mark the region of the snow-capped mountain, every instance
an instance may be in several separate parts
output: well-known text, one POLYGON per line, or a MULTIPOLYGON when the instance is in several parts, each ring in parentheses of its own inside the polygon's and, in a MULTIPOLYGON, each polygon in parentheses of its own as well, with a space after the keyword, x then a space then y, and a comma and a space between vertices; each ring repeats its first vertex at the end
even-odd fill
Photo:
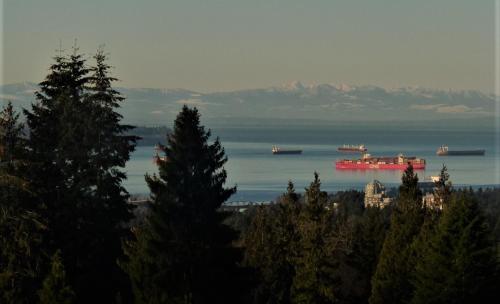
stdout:
MULTIPOLYGON (((126 122, 141 125, 155 125, 170 124, 182 105, 185 104, 198 107, 205 120, 221 121, 233 118, 294 120, 351 121, 418 120, 462 119, 470 118, 493 117, 495 112, 495 97, 478 91, 450 91, 412 87, 389 89, 373 86, 359 86, 343 84, 323 84, 307 85, 297 81, 276 87, 226 92, 201 93, 182 89, 167 89, 145 88, 140 89, 118 88, 126 98, 121 110, 126 122)), ((28 107, 34 100, 34 93, 37 88, 36 84, 26 82, 0 86, 0 101, 3 103, 10 99, 17 107, 28 107)))

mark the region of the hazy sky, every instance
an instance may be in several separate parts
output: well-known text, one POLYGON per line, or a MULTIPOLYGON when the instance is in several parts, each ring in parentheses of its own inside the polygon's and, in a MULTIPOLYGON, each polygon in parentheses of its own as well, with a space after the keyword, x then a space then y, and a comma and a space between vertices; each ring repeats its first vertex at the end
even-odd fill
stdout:
POLYGON ((3 58, 1 83, 42 80, 61 39, 64 48, 69 49, 76 37, 83 53, 90 54, 102 43, 110 53, 115 74, 122 80, 120 85, 130 87, 179 87, 203 91, 231 90, 272 86, 298 79, 306 83, 340 83, 380 85, 386 87, 415 86, 449 89, 477 89, 487 92, 494 92, 494 0, 473 1, 469 0, 382 1, 286 0, 199 0, 4 0, 2 21, 3 31, 3 58))

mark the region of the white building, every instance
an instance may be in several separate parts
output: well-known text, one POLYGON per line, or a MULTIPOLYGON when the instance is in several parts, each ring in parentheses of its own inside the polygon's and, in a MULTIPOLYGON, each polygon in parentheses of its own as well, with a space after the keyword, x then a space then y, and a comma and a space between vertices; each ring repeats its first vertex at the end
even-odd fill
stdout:
POLYGON ((376 207, 383 208, 389 205, 392 201, 392 199, 386 195, 386 191, 385 187, 382 183, 377 180, 373 180, 373 181, 365 186, 365 192, 364 203, 365 207, 376 207))

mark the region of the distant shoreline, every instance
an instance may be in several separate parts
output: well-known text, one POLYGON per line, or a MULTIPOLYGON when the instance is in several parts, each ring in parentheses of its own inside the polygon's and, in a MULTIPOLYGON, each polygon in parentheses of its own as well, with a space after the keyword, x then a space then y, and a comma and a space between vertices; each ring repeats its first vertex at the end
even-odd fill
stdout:
MULTIPOLYGON (((239 195, 238 191, 225 203, 229 203, 227 204, 244 202, 247 203, 255 203, 270 202, 274 201, 287 190, 284 187, 283 191, 275 190, 277 191, 267 190, 263 191, 253 190, 243 190, 239 193, 244 195, 239 195), (245 195, 257 194, 262 192, 262 196, 256 197, 258 199, 239 199, 245 195)), ((472 188, 473 190, 477 190, 481 188, 484 190, 489 189, 500 189, 500 184, 471 185, 462 184, 460 185, 453 185, 453 189, 457 189, 472 188)), ((149 193, 130 193, 131 198, 134 198, 130 201, 139 201, 148 200, 150 196, 149 193)), ((354 187, 350 189, 337 190, 331 191, 325 190, 329 194, 334 194, 338 192, 347 191, 353 190, 363 192, 364 190, 364 186, 362 187, 354 187)), ((396 191, 399 184, 391 183, 384 183, 388 190, 389 188, 388 192, 396 191)), ((297 194, 303 195, 305 193, 302 191, 296 191, 297 194)))

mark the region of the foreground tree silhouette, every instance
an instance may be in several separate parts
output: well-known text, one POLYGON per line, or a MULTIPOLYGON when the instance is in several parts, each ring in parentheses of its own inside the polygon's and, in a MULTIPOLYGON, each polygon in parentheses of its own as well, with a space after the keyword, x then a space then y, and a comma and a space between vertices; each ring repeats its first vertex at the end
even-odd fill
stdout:
MULTIPOLYGON (((35 292, 40 288, 43 277, 43 271, 47 261, 41 245, 46 226, 41 218, 35 213, 22 209, 17 208, 0 206, 0 303, 36 303, 38 299, 35 292)), ((11 200, 11 203, 16 202, 11 200)))
POLYGON ((353 292, 347 296, 355 303, 367 303, 371 293, 371 279, 375 271, 385 236, 388 225, 388 220, 387 211, 378 207, 367 207, 362 215, 354 227, 353 232, 354 236, 353 240, 352 251, 349 257, 349 262, 358 272, 358 277, 355 284, 359 291, 357 294, 353 292))
POLYGON ((37 101, 30 110, 24 110, 30 131, 28 142, 30 167, 26 174, 34 193, 33 207, 48 223, 46 249, 49 256, 61 249, 61 259, 65 267, 68 282, 74 289, 77 301, 83 303, 100 301, 111 302, 119 291, 118 282, 128 279, 115 262, 121 253, 121 237, 129 231, 122 225, 131 218, 130 208, 126 202, 128 194, 121 184, 126 175, 121 171, 135 146, 135 137, 125 136, 128 127, 120 124, 121 116, 115 112, 122 98, 110 87, 115 78, 109 77, 109 67, 105 64, 106 58, 100 50, 95 57, 97 66, 91 68, 75 46, 71 55, 65 56, 60 52, 36 95, 37 101))
POLYGON ((166 158, 159 160, 159 175, 145 176, 151 191, 152 209, 146 225, 136 231, 136 241, 128 242, 125 247, 125 252, 129 259, 121 263, 130 276, 136 303, 236 303, 242 294, 241 285, 236 288, 237 280, 239 253, 231 244, 236 238, 235 231, 222 223, 227 215, 217 209, 237 190, 233 188, 224 188, 226 173, 223 167, 227 160, 218 139, 209 145, 210 131, 206 131, 200 124, 200 116, 196 108, 192 109, 184 106, 175 121, 174 132, 168 135, 167 145, 162 147, 166 158))
POLYGON ((94 55, 95 65, 90 69, 88 88, 85 105, 88 110, 88 125, 94 126, 88 129, 90 141, 88 147, 89 152, 88 173, 89 182, 94 186, 92 207, 94 210, 91 214, 93 220, 101 225, 100 227, 94 226, 92 240, 94 251, 92 264, 95 265, 93 274, 89 271, 88 280, 94 280, 97 276, 102 278, 93 292, 97 294, 120 292, 122 296, 126 297, 130 288, 127 277, 116 263, 117 257, 122 256, 121 239, 129 235, 123 224, 131 219, 130 207, 127 203, 129 195, 121 183, 126 178, 126 174, 121 170, 129 159, 130 153, 134 151, 136 142, 140 138, 128 134, 134 127, 122 123, 122 115, 117 112, 125 98, 113 88, 113 83, 119 80, 111 76, 111 67, 108 63, 108 56, 101 46, 94 55))
POLYGON ((75 295, 71 287, 66 284, 66 276, 64 268, 60 256, 60 252, 58 251, 52 256, 51 261, 51 267, 50 271, 44 280, 43 285, 41 289, 38 293, 39 294, 40 304, 69 304, 74 303, 75 295))
POLYGON ((19 114, 14 111, 12 103, 9 101, 6 106, 5 105, 0 113, 0 162, 11 164, 16 158, 20 158, 21 155, 24 155, 23 151, 24 147, 23 131, 24 125, 19 122, 19 114))
POLYGON ((451 197, 453 189, 451 181, 449 179, 450 177, 447 171, 447 168, 444 163, 439 175, 439 179, 435 183, 435 187, 433 195, 436 202, 441 205, 442 208, 445 208, 450 202, 451 197))
MULTIPOLYGON (((415 268, 421 267, 419 266, 429 253, 430 244, 436 236, 439 224, 442 214, 442 208, 448 208, 451 202, 452 189, 452 185, 449 179, 449 175, 447 172, 447 168, 443 165, 438 179, 434 184, 434 189, 433 193, 434 199, 434 203, 429 205, 424 205, 424 220, 419 233, 413 244, 414 257, 416 261, 415 268)), ((415 269, 411 279, 414 287, 415 287, 415 283, 418 279, 415 277, 418 272, 415 269)))
POLYGON ((391 215, 391 220, 390 227, 385 239, 374 275, 372 278, 372 293, 369 300, 370 304, 387 303, 402 303, 411 300, 413 289, 411 282, 411 275, 415 266, 414 249, 413 244, 419 233, 423 222, 424 216, 422 205, 422 194, 418 186, 418 177, 413 170, 413 168, 410 164, 402 176, 402 183, 399 189, 399 198, 395 207, 391 215))
POLYGON ((456 194, 444 211, 435 233, 422 249, 422 256, 417 262, 414 281, 415 293, 411 303, 493 303, 492 297, 498 290, 493 290, 496 266, 495 259, 495 250, 492 236, 475 199, 466 190, 456 194))
POLYGON ((37 299, 35 291, 40 287, 44 266, 46 260, 42 247, 43 235, 46 229, 46 223, 40 216, 31 210, 27 209, 32 199, 32 195, 29 184, 22 175, 26 168, 25 151, 25 140, 23 132, 23 125, 18 122, 19 115, 14 111, 10 101, 0 112, 0 303, 35 303, 37 299))
POLYGON ((305 204, 299 217, 299 226, 298 231, 300 238, 300 242, 297 249, 297 257, 295 261, 295 270, 296 274, 293 280, 292 289, 292 303, 330 303, 335 302, 336 296, 334 291, 338 283, 338 279, 336 275, 336 262, 333 256, 333 238, 332 234, 333 222, 331 216, 332 207, 328 205, 327 193, 320 190, 321 184, 317 173, 314 173, 314 180, 306 190, 305 197, 305 204))
MULTIPOLYGON (((10 101, 4 106, 0 112, 0 185, 1 189, 0 196, 0 203, 4 208, 8 205, 12 206, 9 200, 15 200, 20 191, 25 191, 28 183, 21 177, 22 173, 25 169, 26 143, 23 124, 19 122, 19 114, 14 111, 12 103, 10 101)), ((22 207, 18 203, 16 207, 22 207)))
POLYGON ((250 227, 244 237, 244 243, 246 251, 245 260, 246 264, 258 270, 260 277, 260 283, 255 292, 254 301, 257 303, 291 303, 291 288, 295 272, 296 251, 299 240, 298 225, 298 217, 300 213, 299 195, 295 193, 294 184, 290 181, 288 184, 287 192, 281 196, 276 204, 268 205, 259 207, 256 214, 253 219, 250 227))

